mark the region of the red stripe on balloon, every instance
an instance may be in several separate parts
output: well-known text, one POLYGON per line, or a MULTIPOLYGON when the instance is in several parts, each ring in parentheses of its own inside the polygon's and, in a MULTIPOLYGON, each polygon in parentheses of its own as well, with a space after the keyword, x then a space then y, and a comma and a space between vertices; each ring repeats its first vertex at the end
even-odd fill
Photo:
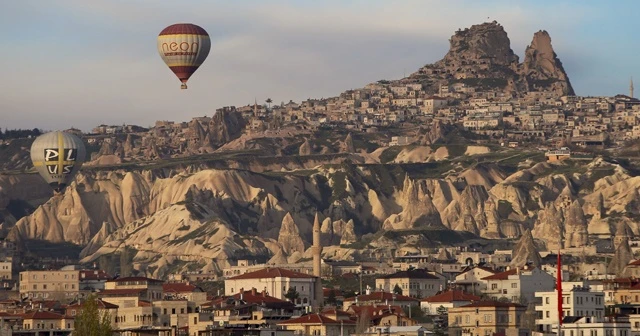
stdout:
POLYGON ((186 82, 191 76, 198 68, 198 66, 171 66, 170 68, 174 73, 182 82, 186 82))

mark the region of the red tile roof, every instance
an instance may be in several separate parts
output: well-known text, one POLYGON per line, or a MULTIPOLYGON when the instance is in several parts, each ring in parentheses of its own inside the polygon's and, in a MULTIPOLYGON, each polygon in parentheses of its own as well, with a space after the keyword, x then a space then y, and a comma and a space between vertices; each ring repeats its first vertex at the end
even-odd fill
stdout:
POLYGON ((139 300, 138 303, 138 307, 151 307, 152 305, 152 303, 148 301, 143 300, 139 300))
POLYGON ((339 323, 348 324, 353 324, 356 322, 350 321, 337 321, 321 314, 307 314, 309 315, 304 315, 300 317, 288 320, 278 323, 278 325, 285 325, 289 324, 296 325, 314 325, 341 324, 339 323))
MULTIPOLYGON (((115 309, 119 308, 119 306, 102 300, 98 298, 97 303, 98 307, 105 309, 115 309)), ((78 302, 78 303, 73 304, 69 305, 66 306, 67 309, 71 309, 75 308, 77 309, 82 308, 83 303, 78 302)))
MULTIPOLYGON (((411 297, 385 292, 374 292, 368 295, 363 295, 357 296, 358 301, 376 301, 383 302, 388 300, 388 302, 399 301, 420 301, 411 297)), ((344 300, 345 301, 355 301, 355 297, 351 297, 344 300)))
POLYGON ((462 306, 460 306, 460 308, 473 307, 522 307, 524 308, 525 306, 518 304, 505 302, 493 301, 478 301, 462 306))
POLYGON ((23 315, 23 319, 30 319, 49 320, 59 320, 64 318, 64 316, 60 314, 50 312, 46 311, 37 311, 35 312, 27 313, 23 315))
POLYGON ((453 290, 442 293, 423 299, 422 301, 427 302, 440 302, 445 303, 443 302, 466 301, 479 301, 482 299, 478 296, 472 295, 459 290, 453 290))
MULTIPOLYGON (((514 268, 503 272, 497 273, 487 277, 482 278, 482 280, 507 280, 510 275, 514 275, 517 274, 518 270, 517 268, 514 268)), ((527 270, 522 269, 519 271, 528 271, 532 270, 532 268, 527 270)))
POLYGON ((179 293, 185 293, 202 292, 202 289, 197 286, 191 284, 183 283, 166 283, 162 285, 164 293, 170 292, 179 293))
POLYGON ((144 277, 122 277, 124 278, 119 278, 110 280, 107 282, 118 282, 137 281, 142 281, 160 283, 164 281, 160 280, 144 277))
POLYGON ((640 260, 636 260, 634 261, 633 261, 627 265, 634 266, 640 266, 640 260))
POLYGON ((323 288, 323 294, 325 298, 329 296, 331 292, 335 292, 334 293, 336 297, 341 296, 343 296, 343 294, 341 290, 337 289, 327 288, 323 288))
MULTIPOLYGON (((275 297, 270 296, 265 293, 259 292, 248 291, 244 291, 242 300, 248 303, 255 303, 259 304, 263 302, 268 303, 291 303, 288 301, 279 299, 275 297)), ((240 293, 239 293, 233 295, 233 299, 240 300, 240 293)))
POLYGON ((396 279, 400 278, 421 279, 432 279, 436 280, 440 278, 434 275, 429 273, 427 269, 416 269, 414 270, 399 271, 392 274, 386 275, 379 277, 382 279, 396 279))
POLYGON ((80 273, 80 280, 107 280, 111 279, 111 276, 104 271, 102 270, 81 270, 80 273))
POLYGON ((276 277, 297 278, 315 278, 317 277, 307 274, 305 274, 285 269, 279 268, 266 268, 264 269, 247 273, 230 278, 228 280, 253 279, 276 278, 276 277))
POLYGON ((354 305, 349 307, 349 311, 350 309, 356 317, 365 314, 370 317, 377 316, 389 313, 399 314, 403 315, 404 313, 403 309, 399 306, 387 306, 383 305, 379 306, 373 306, 369 305, 365 306, 356 306, 354 305))
POLYGON ((325 315, 348 316, 352 315, 347 312, 333 308, 326 308, 328 309, 324 309, 321 313, 325 315))
POLYGON ((138 295, 143 292, 147 290, 143 288, 138 288, 140 289, 112 289, 104 290, 98 293, 100 296, 105 295, 126 295, 124 296, 138 295))

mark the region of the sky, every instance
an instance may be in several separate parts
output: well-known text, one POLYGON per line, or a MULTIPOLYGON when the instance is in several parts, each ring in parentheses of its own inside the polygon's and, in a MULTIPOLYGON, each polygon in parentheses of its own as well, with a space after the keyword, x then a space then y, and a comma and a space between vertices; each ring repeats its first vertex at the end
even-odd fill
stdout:
POLYGON ((495 20, 504 26, 514 51, 521 58, 535 31, 548 30, 555 51, 561 60, 578 95, 613 95, 628 92, 630 76, 637 78, 636 92, 640 93, 640 44, 638 38, 640 23, 635 17, 640 10, 640 1, 522 1, 336 0, 262 0, 187 0, 175 1, 153 0, 31 0, 11 1, 5 0, 0 11, 0 55, 3 64, 0 85, 0 128, 37 128, 51 130, 75 127, 87 131, 99 124, 133 124, 150 127, 157 120, 187 121, 196 116, 212 115, 217 108, 233 105, 240 106, 271 98, 276 103, 326 97, 382 79, 398 79, 442 58, 448 50, 448 40, 457 29, 495 20), (177 22, 195 23, 207 30, 212 40, 212 49, 206 61, 189 81, 189 90, 180 90, 180 82, 163 63, 156 49, 156 37, 164 27, 177 22))

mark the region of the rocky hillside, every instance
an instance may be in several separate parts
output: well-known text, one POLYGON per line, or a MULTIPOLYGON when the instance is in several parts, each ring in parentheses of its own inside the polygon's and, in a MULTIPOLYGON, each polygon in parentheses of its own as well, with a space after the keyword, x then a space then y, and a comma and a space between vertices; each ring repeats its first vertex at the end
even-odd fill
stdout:
MULTIPOLYGON (((170 169, 162 168, 119 170, 84 170, 63 195, 51 199, 30 215, 19 220, 8 234, 14 241, 43 240, 60 243, 67 242, 83 246, 83 261, 88 262, 118 253, 126 246, 135 249, 134 268, 149 275, 160 276, 179 267, 204 267, 215 271, 241 257, 251 256, 267 260, 292 262, 309 257, 312 224, 317 212, 320 219, 325 256, 339 259, 369 259, 390 256, 394 250, 403 253, 425 253, 442 245, 457 245, 471 239, 517 238, 531 229, 532 236, 542 242, 540 248, 556 249, 561 242, 565 247, 582 246, 601 237, 608 237, 623 222, 635 235, 640 231, 636 217, 640 214, 637 197, 640 178, 620 165, 599 159, 592 162, 572 161, 555 164, 541 162, 539 154, 505 151, 493 153, 454 157, 431 162, 409 163, 367 164, 356 154, 342 163, 275 172, 212 168, 195 165, 176 165, 170 169)), ((521 248, 524 260, 531 259, 532 247, 528 239, 521 248)))

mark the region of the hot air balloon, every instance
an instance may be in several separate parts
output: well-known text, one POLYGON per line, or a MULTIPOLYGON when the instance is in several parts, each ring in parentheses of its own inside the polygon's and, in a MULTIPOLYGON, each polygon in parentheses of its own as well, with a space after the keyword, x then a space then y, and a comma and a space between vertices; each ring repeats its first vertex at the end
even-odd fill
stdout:
POLYGON ((208 33, 202 28, 196 25, 187 23, 180 23, 171 25, 162 30, 159 35, 157 41, 158 52, 166 64, 174 73, 182 83, 181 89, 187 89, 187 81, 205 60, 209 53, 211 45, 210 39, 208 33))
POLYGON ((57 131, 44 134, 35 139, 31 147, 31 159, 34 166, 47 183, 58 193, 59 193, 71 182, 85 160, 86 150, 82 141, 75 135, 68 133, 57 131))

